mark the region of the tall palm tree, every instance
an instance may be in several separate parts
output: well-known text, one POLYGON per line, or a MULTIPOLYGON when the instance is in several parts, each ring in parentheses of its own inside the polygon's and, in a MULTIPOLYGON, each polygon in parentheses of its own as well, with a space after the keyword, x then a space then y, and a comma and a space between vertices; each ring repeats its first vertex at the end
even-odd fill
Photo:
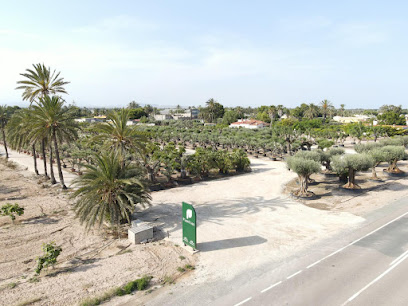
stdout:
POLYGON ((66 189, 63 176, 60 157, 58 142, 66 141, 67 142, 74 140, 78 137, 77 131, 79 128, 73 119, 72 109, 64 107, 64 100, 57 96, 51 97, 47 95, 39 99, 39 103, 37 105, 33 105, 33 120, 32 127, 33 133, 49 138, 50 162, 50 174, 53 175, 52 158, 53 149, 54 149, 57 162, 58 172, 61 185, 63 189, 66 189), (52 143, 54 146, 52 149, 52 143))
MULTIPOLYGON (((59 78, 60 72, 56 73, 56 71, 51 72, 51 69, 43 64, 33 64, 33 69, 26 69, 26 73, 19 74, 26 78, 16 83, 18 84, 22 84, 15 89, 23 89, 23 95, 22 93, 23 100, 29 100, 30 104, 36 100, 38 103, 38 99, 50 94, 59 94, 63 93, 68 94, 63 86, 71 83, 66 81, 61 76, 59 78)), ((46 157, 45 153, 46 139, 44 138, 40 140, 42 157, 43 157, 44 171, 45 176, 48 178, 46 157)), ((52 172, 52 166, 51 169, 52 172)))
POLYGON ((22 76, 26 78, 26 79, 17 82, 17 84, 22 84, 15 89, 20 89, 24 90, 22 96, 24 100, 29 100, 31 104, 37 99, 51 94, 54 95, 63 93, 68 94, 63 86, 71 83, 66 81, 61 77, 59 77, 60 73, 59 71, 58 73, 54 70, 53 72, 43 64, 33 64, 34 69, 26 69, 26 73, 19 74, 22 76))
POLYGON ((143 152, 145 149, 146 138, 132 126, 127 125, 128 120, 129 122, 130 110, 128 109, 122 109, 118 111, 111 111, 107 116, 107 122, 96 125, 94 129, 97 135, 92 138, 92 141, 97 142, 102 142, 109 148, 117 149, 121 154, 124 161, 126 153, 134 152, 139 153, 143 152))
POLYGON ((345 108, 345 104, 340 104, 341 116, 344 116, 345 108))
POLYGON ((37 164, 36 147, 36 139, 30 136, 31 130, 29 123, 31 122, 31 118, 30 109, 21 109, 13 114, 7 126, 8 137, 10 144, 13 149, 19 150, 26 146, 31 146, 33 155, 34 166, 35 174, 39 175, 37 164))
POLYGON ((310 103, 304 113, 304 116, 309 119, 312 119, 318 116, 319 112, 319 107, 312 103, 311 104, 310 103))
POLYGON ((76 216, 80 219, 81 223, 85 223, 88 229, 98 223, 100 227, 104 221, 108 221, 114 226, 120 225, 121 221, 126 220, 129 224, 131 220, 131 215, 135 210, 136 205, 140 204, 143 206, 148 203, 151 198, 147 189, 140 179, 143 175, 140 169, 134 164, 125 163, 122 167, 122 158, 119 152, 112 151, 111 153, 104 153, 94 156, 95 165, 85 165, 86 169, 83 175, 74 180, 73 185, 79 188, 73 193, 72 197, 77 199, 75 206, 76 216))
POLYGON ((326 99, 322 101, 321 100, 320 104, 323 116, 323 119, 326 120, 327 115, 329 112, 329 111, 333 106, 331 102, 326 99))
POLYGON ((7 123, 9 118, 9 114, 6 106, 1 106, 0 104, 0 129, 2 134, 4 149, 5 149, 6 159, 10 158, 9 157, 7 146, 6 134, 5 132, 7 123))

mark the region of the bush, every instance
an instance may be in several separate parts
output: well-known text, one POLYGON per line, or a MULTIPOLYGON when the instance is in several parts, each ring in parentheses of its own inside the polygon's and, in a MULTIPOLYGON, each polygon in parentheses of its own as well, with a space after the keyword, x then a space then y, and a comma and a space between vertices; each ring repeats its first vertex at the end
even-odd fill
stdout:
POLYGON ((0 208, 0 214, 3 216, 9 216, 14 224, 16 218, 15 214, 16 215, 20 216, 24 214, 24 208, 19 206, 18 204, 13 204, 7 203, 0 208))
POLYGON ((250 162, 250 161, 243 149, 234 149, 232 155, 232 164, 236 171, 238 172, 242 172, 247 170, 248 168, 249 170, 250 162))
POLYGON ((47 268, 51 265, 54 266, 57 261, 57 257, 59 256, 62 251, 62 249, 60 246, 56 246, 55 242, 50 242, 52 243, 43 244, 43 249, 44 255, 38 258, 37 261, 37 266, 35 270, 36 274, 40 274, 43 268, 47 268))
POLYGON ((104 302, 116 296, 122 296, 127 294, 131 294, 133 292, 137 290, 142 291, 140 290, 145 290, 148 286, 152 278, 151 276, 145 276, 141 278, 134 281, 129 282, 122 287, 114 288, 106 292, 102 295, 98 297, 90 298, 83 301, 80 305, 83 306, 92 306, 99 305, 104 302))

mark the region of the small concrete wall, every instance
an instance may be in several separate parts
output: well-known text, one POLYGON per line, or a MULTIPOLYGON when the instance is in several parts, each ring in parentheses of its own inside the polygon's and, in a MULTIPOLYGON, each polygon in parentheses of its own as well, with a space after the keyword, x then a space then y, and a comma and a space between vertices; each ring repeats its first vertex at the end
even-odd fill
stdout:
POLYGON ((154 238, 153 237, 153 227, 149 225, 143 224, 128 229, 128 238, 132 243, 137 244, 143 241, 154 238))

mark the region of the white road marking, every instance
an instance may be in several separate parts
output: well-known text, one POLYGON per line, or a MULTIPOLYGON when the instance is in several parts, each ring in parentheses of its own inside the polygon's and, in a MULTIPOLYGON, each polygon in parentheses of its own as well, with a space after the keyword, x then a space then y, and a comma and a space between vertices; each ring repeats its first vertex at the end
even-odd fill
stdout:
POLYGON ((263 293, 277 286, 283 282, 281 281, 280 281, 276 283, 267 288, 265 288, 265 289, 260 292, 263 293))
POLYGON ((390 266, 394 264, 396 262, 400 260, 400 259, 406 255, 407 255, 408 251, 408 250, 402 254, 393 261, 390 263, 390 266))
POLYGON ((408 258, 408 254, 407 254, 398 261, 384 272, 356 293, 347 300, 343 305, 344 305, 356 298, 359 295, 368 288, 383 277, 391 271, 407 258, 408 258))
POLYGON ((299 270, 299 271, 287 277, 287 279, 289 279, 301 273, 302 271, 303 270, 299 270))
POLYGON ((380 230, 390 224, 394 222, 408 214, 408 212, 407 212, 397 217, 383 225, 367 234, 360 238, 355 240, 347 245, 328 255, 319 260, 308 266, 307 267, 308 270, 310 268, 322 261, 342 251, 346 248, 352 245, 369 236, 380 230))
POLYGON ((237 304, 233 305, 235 306, 238 306, 243 304, 247 302, 253 298, 251 297, 250 297, 246 299, 237 304))

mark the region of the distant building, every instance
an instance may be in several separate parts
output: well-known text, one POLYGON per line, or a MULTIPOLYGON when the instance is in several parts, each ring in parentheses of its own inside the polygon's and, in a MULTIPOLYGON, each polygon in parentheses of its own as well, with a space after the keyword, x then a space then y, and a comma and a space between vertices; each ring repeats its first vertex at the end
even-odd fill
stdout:
POLYGON ((351 123, 364 122, 370 119, 371 117, 364 115, 356 115, 352 117, 350 117, 334 116, 333 119, 334 121, 342 123, 351 123))
POLYGON ((265 122, 258 120, 243 119, 239 119, 237 122, 231 123, 229 127, 233 128, 237 128, 241 127, 251 129, 261 129, 265 127, 269 126, 269 124, 265 122))
POLYGON ((168 114, 156 114, 155 116, 154 114, 154 119, 159 121, 173 119, 172 115, 168 114))
POLYGON ((176 109, 165 109, 160 112, 160 114, 154 115, 154 119, 157 120, 172 120, 170 119, 179 120, 187 120, 196 119, 198 118, 199 110, 197 109, 188 109, 184 110, 176 109))

